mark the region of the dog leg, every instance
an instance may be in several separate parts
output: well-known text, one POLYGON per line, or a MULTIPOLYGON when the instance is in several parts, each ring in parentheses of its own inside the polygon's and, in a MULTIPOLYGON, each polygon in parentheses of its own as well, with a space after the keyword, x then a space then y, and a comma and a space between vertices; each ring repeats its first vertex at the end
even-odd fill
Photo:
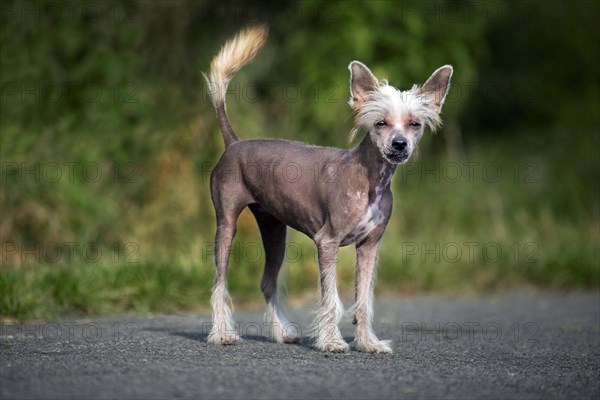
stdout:
POLYGON ((235 325, 229 305, 231 301, 227 288, 227 274, 229 258, 232 241, 236 232, 236 222, 239 212, 228 219, 217 212, 217 230, 215 242, 216 260, 216 279, 213 287, 211 299, 211 304, 213 311, 213 324, 212 329, 207 339, 209 343, 221 344, 225 345, 234 344, 241 339, 236 332, 234 326, 235 325))
POLYGON ((290 323, 286 317, 277 287, 278 277, 283 261, 285 253, 286 235, 287 226, 271 215, 262 210, 258 205, 251 205, 250 208, 256 219, 260 230, 263 243, 265 250, 265 265, 261 285, 261 289, 265 298, 267 309, 265 315, 265 321, 271 329, 271 336, 277 343, 295 343, 298 339, 299 328, 295 325, 290 323))
POLYGON ((348 350, 349 346, 344 340, 339 329, 338 324, 343 315, 343 305, 338 295, 336 279, 336 260, 339 248, 338 243, 317 243, 317 247, 319 260, 321 293, 321 304, 315 320, 314 327, 316 338, 315 346, 322 351, 335 352, 343 352, 348 350))
POLYGON ((356 337, 353 344, 356 349, 360 351, 374 353, 392 353, 391 345, 391 341, 380 341, 374 333, 371 326, 373 315, 373 291, 376 273, 376 257, 378 246, 378 242, 370 242, 357 245, 357 263, 355 271, 355 297, 354 314, 355 312, 354 322, 356 325, 356 337))

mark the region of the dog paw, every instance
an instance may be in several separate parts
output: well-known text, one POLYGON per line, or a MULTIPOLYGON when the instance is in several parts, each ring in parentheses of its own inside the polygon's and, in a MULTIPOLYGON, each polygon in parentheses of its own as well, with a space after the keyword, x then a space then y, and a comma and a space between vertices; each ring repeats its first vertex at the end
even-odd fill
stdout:
POLYGON ((299 336, 293 335, 284 335, 282 339, 282 342, 286 344, 291 344, 298 343, 300 339, 299 336))
POLYGON ((298 343, 300 338, 299 336, 292 334, 275 334, 273 338, 273 339, 276 343, 280 343, 289 344, 298 343))
POLYGON ((283 329, 279 326, 275 325, 272 334, 272 338, 275 342, 280 343, 290 344, 299 342, 300 337, 298 333, 300 332, 295 329, 283 329))
POLYGON ((391 348, 391 341, 387 340, 382 340, 380 341, 355 341, 354 344, 355 349, 362 352, 373 353, 392 354, 393 352, 391 348))
POLYGON ((321 344, 317 346, 321 351, 326 352, 340 353, 345 352, 349 350, 349 344, 343 341, 328 341, 328 342, 321 344))
POLYGON ((237 334, 233 333, 229 333, 215 332, 216 333, 211 333, 207 339, 207 342, 212 344, 229 345, 233 345, 237 343, 241 340, 237 334))

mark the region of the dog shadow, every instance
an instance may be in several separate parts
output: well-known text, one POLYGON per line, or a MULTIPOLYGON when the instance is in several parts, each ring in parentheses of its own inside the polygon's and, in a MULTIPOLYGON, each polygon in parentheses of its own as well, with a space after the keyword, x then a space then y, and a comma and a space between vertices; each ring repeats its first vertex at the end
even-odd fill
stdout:
MULTIPOLYGON (((170 331, 169 334, 187 339, 196 342, 206 343, 208 337, 208 333, 203 333, 184 331, 170 331)), ((265 344, 278 344, 266 336, 255 334, 243 334, 241 336, 242 342, 246 341, 265 344)), ((316 350, 315 345, 315 339, 307 336, 302 336, 294 342, 290 343, 286 343, 286 345, 296 346, 307 349, 316 350)), ((344 338, 347 342, 355 339, 353 338, 344 338)))

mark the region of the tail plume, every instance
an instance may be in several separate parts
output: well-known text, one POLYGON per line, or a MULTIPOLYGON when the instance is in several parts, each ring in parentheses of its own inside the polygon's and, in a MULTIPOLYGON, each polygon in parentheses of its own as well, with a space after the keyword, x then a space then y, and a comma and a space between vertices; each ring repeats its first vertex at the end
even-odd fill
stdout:
POLYGON ((254 58, 266 41, 268 34, 268 29, 266 25, 260 25, 244 30, 224 45, 216 57, 212 61, 209 75, 204 75, 207 82, 208 88, 212 103, 216 110, 218 119, 225 143, 226 147, 239 140, 229 123, 226 111, 225 100, 227 88, 235 73, 254 58))

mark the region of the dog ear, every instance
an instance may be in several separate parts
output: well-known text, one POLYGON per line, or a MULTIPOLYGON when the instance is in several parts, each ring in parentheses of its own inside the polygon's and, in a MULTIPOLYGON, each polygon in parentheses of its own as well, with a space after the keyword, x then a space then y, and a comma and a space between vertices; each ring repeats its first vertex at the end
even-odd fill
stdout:
POLYGON ((450 86, 450 79, 453 73, 453 67, 450 65, 446 65, 437 69, 419 90, 418 93, 431 108, 433 108, 436 113, 440 112, 443 105, 450 86))
POLYGON ((360 108, 370 93, 379 89, 379 83, 367 66, 358 61, 352 61, 349 65, 348 69, 350 70, 350 96, 349 104, 355 111, 360 108))

